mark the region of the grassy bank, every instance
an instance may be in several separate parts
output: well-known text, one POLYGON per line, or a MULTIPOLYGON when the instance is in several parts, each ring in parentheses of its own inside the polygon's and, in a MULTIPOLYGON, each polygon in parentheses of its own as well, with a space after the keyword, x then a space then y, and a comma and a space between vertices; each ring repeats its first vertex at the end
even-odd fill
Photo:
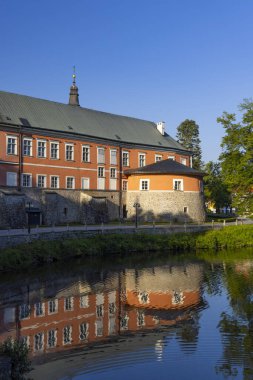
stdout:
POLYGON ((193 234, 185 233, 179 233, 170 235, 164 234, 157 235, 141 234, 121 234, 99 235, 83 239, 52 241, 36 241, 29 244, 25 244, 12 248, 5 249, 0 252, 0 271, 19 270, 52 262, 59 261, 69 260, 76 257, 95 256, 101 256, 113 254, 130 255, 140 252, 169 251, 173 253, 191 251, 202 249, 209 249, 216 250, 230 248, 248 247, 253 246, 253 225, 235 226, 227 227, 221 230, 193 234))

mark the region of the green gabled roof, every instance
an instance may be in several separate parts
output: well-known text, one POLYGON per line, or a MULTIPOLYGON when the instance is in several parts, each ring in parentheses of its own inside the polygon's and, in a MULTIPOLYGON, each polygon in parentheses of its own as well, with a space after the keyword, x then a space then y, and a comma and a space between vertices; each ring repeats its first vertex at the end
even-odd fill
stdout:
POLYGON ((86 136, 112 140, 119 142, 132 143, 140 145, 147 145, 157 147, 183 151, 191 153, 167 134, 163 135, 158 131, 154 122, 102 112, 41 99, 0 91, 0 123, 22 125, 26 127, 31 127, 44 130, 51 130, 55 132, 73 133, 86 136))
POLYGON ((198 176, 203 176, 206 174, 205 173, 177 162, 171 159, 165 159, 167 160, 162 160, 155 163, 134 169, 127 170, 123 173, 127 175, 136 174, 177 174, 181 175, 198 176))

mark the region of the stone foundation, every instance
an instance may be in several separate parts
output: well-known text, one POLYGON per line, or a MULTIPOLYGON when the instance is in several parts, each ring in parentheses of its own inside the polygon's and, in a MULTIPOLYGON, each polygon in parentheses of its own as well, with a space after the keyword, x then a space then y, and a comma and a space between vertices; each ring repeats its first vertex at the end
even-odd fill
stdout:
POLYGON ((139 202, 138 214, 140 221, 157 221, 188 222, 192 221, 201 222, 205 221, 205 211, 203 194, 196 192, 186 192, 180 191, 164 192, 134 191, 128 191, 126 201, 129 219, 135 219, 135 209, 133 206, 135 202, 139 202))

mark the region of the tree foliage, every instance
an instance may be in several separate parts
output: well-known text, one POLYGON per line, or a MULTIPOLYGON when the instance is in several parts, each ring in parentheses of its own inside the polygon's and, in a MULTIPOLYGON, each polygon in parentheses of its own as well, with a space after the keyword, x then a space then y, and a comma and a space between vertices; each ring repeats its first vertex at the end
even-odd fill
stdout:
POLYGON ((222 116, 217 119, 218 122, 223 125, 225 132, 221 145, 222 149, 222 153, 220 157, 222 171, 225 182, 232 194, 232 205, 237 208, 240 213, 249 214, 253 214, 253 101, 249 100, 244 100, 239 109, 242 113, 242 118, 240 122, 237 122, 235 114, 231 114, 224 112, 222 116))
POLYGON ((212 203, 218 212, 221 208, 230 206, 231 202, 231 196, 226 184, 225 184, 222 176, 220 164, 212 161, 210 161, 205 165, 204 170, 206 174, 204 178, 204 190, 205 198, 208 203, 212 203))
POLYGON ((202 165, 202 153, 200 143, 201 145, 201 141, 199 137, 199 127, 194 120, 191 120, 187 119, 181 123, 177 128, 177 133, 176 135, 177 141, 187 149, 193 152, 193 168, 198 169, 200 169, 202 165))

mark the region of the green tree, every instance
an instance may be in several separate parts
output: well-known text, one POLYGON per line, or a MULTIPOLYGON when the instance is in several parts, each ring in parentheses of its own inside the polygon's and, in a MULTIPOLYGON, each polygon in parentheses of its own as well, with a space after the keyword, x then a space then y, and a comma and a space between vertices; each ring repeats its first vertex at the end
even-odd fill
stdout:
POLYGON ((200 169, 202 165, 202 153, 200 143, 201 145, 201 141, 199 137, 199 127, 194 120, 191 120, 187 119, 181 123, 177 128, 177 133, 176 135, 177 141, 187 149, 193 152, 193 168, 198 169, 200 169))
POLYGON ((242 118, 240 122, 236 122, 236 115, 225 112, 216 120, 222 124, 225 130, 225 136, 223 137, 221 145, 222 149, 222 153, 220 157, 222 172, 225 182, 232 194, 232 205, 237 208, 240 213, 247 214, 253 214, 253 101, 245 99, 239 108, 242 113, 242 118))
POLYGON ((209 203, 213 203, 215 207, 219 212, 220 208, 227 207, 231 205, 231 195, 228 190, 227 186, 224 182, 221 171, 221 167, 220 164, 212 161, 210 161, 204 166, 204 171, 206 174, 204 178, 204 188, 205 200, 209 203))

